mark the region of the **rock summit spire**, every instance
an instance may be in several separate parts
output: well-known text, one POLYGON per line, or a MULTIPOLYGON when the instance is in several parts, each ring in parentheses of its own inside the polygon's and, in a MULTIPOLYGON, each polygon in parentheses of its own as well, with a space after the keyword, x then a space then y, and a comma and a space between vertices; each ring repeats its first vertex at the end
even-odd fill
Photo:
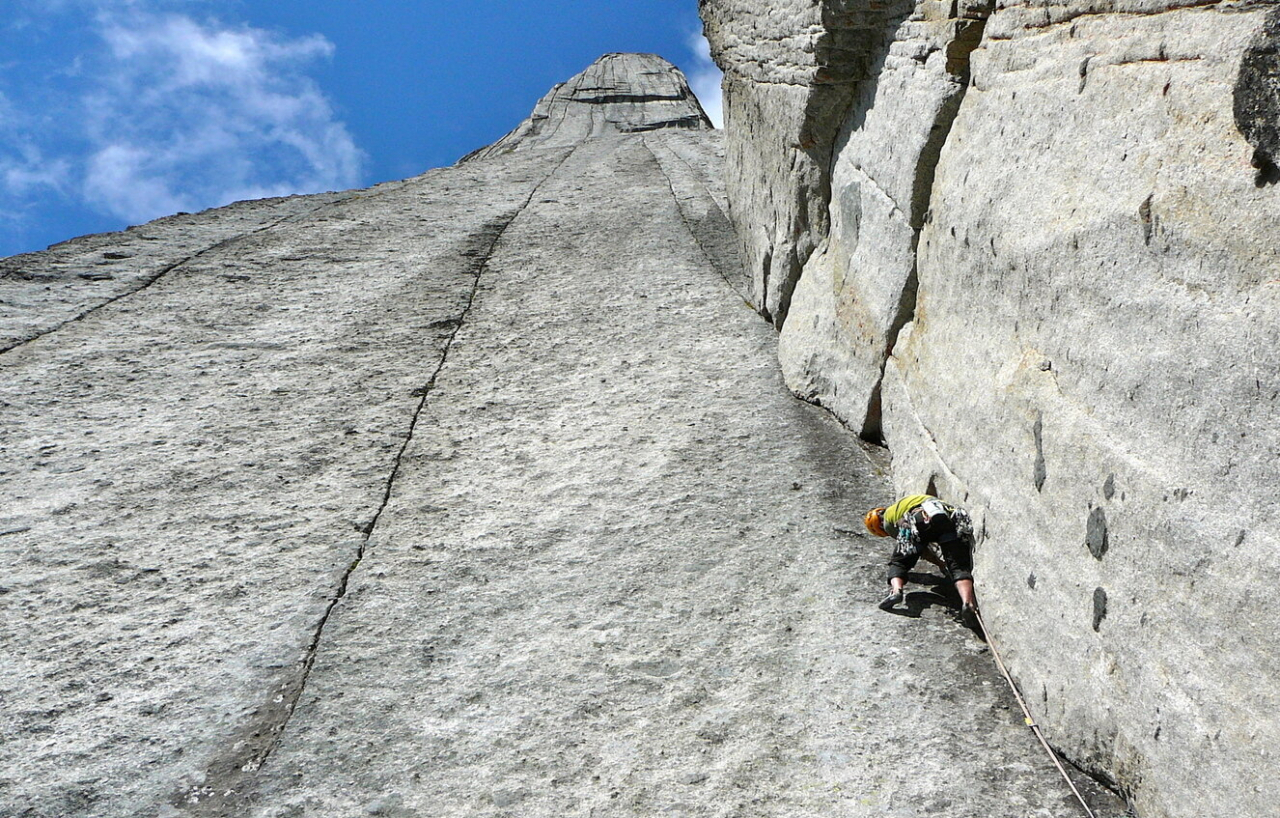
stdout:
POLYGON ((556 86, 538 102, 530 116, 516 128, 497 142, 467 155, 462 161, 489 158, 532 147, 552 147, 570 145, 587 138, 610 134, 644 132, 665 129, 710 130, 714 128, 691 89, 684 74, 667 60, 653 54, 611 53, 601 57, 583 71, 566 82, 556 86))

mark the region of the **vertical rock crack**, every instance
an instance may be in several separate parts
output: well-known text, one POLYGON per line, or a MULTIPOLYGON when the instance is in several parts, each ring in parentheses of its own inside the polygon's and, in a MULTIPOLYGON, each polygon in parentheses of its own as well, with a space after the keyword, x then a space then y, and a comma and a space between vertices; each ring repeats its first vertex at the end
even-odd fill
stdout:
POLYGON ((78 314, 30 337, 16 342, 0 350, 0 356, 34 342, 46 336, 57 332, 73 323, 81 322, 98 311, 121 300, 139 294, 159 282, 172 272, 206 255, 231 246, 241 241, 266 232, 288 221, 308 218, 332 202, 327 201, 299 214, 291 214, 246 232, 237 234, 200 250, 173 263, 163 266, 157 271, 141 278, 141 283, 86 309, 78 314))
MULTIPOLYGON (((754 310, 755 306, 751 304, 749 297, 736 288, 708 249, 695 229, 681 203, 673 181, 647 140, 641 139, 642 143, 653 159, 655 165, 665 180, 670 191, 678 213, 687 231, 698 246, 702 254, 709 264, 724 281, 729 288, 754 310)), ((689 164, 673 150, 672 155, 690 171, 690 177, 696 179, 689 164)), ((707 196, 719 211, 719 205, 708 191, 707 196)), ((721 214, 727 225, 728 219, 721 209, 721 214)))
POLYGON ((956 37, 945 46, 948 70, 959 85, 959 91, 940 108, 919 158, 913 183, 911 212, 919 215, 920 222, 913 225, 914 231, 911 241, 912 270, 904 285, 896 312, 886 335, 887 342, 880 368, 880 373, 872 390, 861 434, 864 439, 878 443, 883 443, 882 421, 883 381, 888 360, 894 353, 900 334, 907 324, 914 320, 919 296, 919 242, 925 224, 928 220, 934 182, 940 159, 971 83, 969 57, 981 42, 991 8, 987 6, 980 19, 968 20, 956 37))
POLYGON ((232 742, 229 750, 209 764, 203 785, 182 789, 172 803, 194 815, 227 817, 245 813, 249 806, 248 779, 265 764, 277 747, 306 688, 329 621, 340 602, 346 597, 351 578, 365 558, 373 533, 389 503, 406 453, 413 440, 417 426, 456 340, 477 297, 481 281, 494 252, 509 228, 529 206, 538 193, 576 151, 569 150, 510 213, 492 221, 474 235, 482 247, 475 254, 474 281, 432 373, 424 386, 401 445, 394 459, 378 506, 367 525, 362 528, 362 537, 353 557, 344 570, 294 672, 273 689, 257 716, 232 742))

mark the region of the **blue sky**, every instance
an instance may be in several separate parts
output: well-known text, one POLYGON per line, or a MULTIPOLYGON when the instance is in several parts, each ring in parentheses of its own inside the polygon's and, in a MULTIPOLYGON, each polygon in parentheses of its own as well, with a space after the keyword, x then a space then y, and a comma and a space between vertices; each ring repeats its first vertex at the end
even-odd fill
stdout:
POLYGON ((443 166, 512 129, 553 84, 567 79, 606 51, 658 52, 685 70, 709 113, 718 120, 718 73, 707 57, 694 0, 470 0, 466 3, 407 0, 0 0, 0 257, 36 249, 84 233, 113 230, 179 211, 195 211, 244 198, 365 186, 443 166))

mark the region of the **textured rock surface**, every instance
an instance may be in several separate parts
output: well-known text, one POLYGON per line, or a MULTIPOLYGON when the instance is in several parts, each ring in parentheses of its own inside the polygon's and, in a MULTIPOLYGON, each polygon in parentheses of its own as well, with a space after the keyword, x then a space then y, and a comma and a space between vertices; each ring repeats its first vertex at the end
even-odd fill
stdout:
MULTIPOLYGON (((1280 566, 1272 485, 1280 436, 1275 420, 1280 384, 1280 261, 1274 239, 1280 220, 1275 161, 1280 72, 1275 4, 1143 2, 997 3, 968 66, 945 62, 976 44, 943 18, 981 18, 983 10, 918 4, 908 21, 887 27, 887 57, 851 103, 831 164, 830 233, 799 234, 774 254, 820 248, 800 277, 779 348, 790 387, 872 436, 884 426, 899 491, 934 487, 976 509, 986 535, 977 560, 986 613, 1049 736, 1075 760, 1119 786, 1143 816, 1269 815, 1273 747, 1280 743, 1280 654, 1268 639, 1280 620, 1265 588, 1280 566)), ((773 137, 739 115, 749 105, 727 106, 731 206, 748 243, 779 223, 745 187, 761 179, 761 163, 791 161, 773 137)), ((712 16, 707 27, 726 72, 757 71, 752 50, 771 52, 786 36, 750 26, 759 20, 793 24, 792 37, 812 36, 811 3, 765 8, 742 3, 735 32, 712 16)), ((830 127, 831 115, 773 106, 774 131, 830 127)), ((748 90, 766 106, 774 92, 748 90)))
POLYGON ((823 405, 871 439, 880 437, 880 382, 884 364, 899 330, 914 311, 917 284, 916 245, 929 208, 934 169, 969 82, 968 55, 979 42, 988 12, 984 4, 954 4, 929 1, 920 4, 909 18, 898 26, 871 79, 862 84, 840 132, 833 162, 829 236, 806 266, 793 298, 794 321, 787 321, 780 335, 780 359, 789 386, 798 396, 823 405))
POLYGON ((4 578, 0 593, 0 817, 86 816, 645 815, 1073 816, 1074 807, 1014 713, 981 645, 949 618, 943 596, 917 590, 909 619, 876 611, 883 545, 854 534, 861 509, 888 491, 882 471, 850 434, 782 388, 772 333, 743 302, 725 230, 717 133, 607 135, 568 147, 527 149, 367 191, 227 208, 79 243, 95 266, 100 248, 156 260, 112 296, 29 289, 30 275, 76 275, 64 248, 7 261, 6 291, 27 298, 25 340, 0 355, 4 578))
MULTIPOLYGON (((220 245, 170 270, 152 284, 0 356, 0 439, 4 440, 3 591, 0 595, 0 642, 13 660, 0 663, 0 695, 5 703, 0 756, 0 815, 153 815, 182 781, 199 779, 213 756, 254 728, 279 721, 281 703, 341 577, 366 541, 416 405, 469 301, 480 257, 546 172, 546 160, 510 162, 494 169, 438 171, 406 185, 323 204, 305 220, 235 235, 242 208, 211 212, 191 221, 195 233, 226 236, 220 245)), ((148 230, 117 236, 115 246, 132 249, 148 230)), ((252 741, 239 752, 249 764, 262 747, 252 741)))
POLYGON ((668 134, 662 139, 654 139, 647 142, 662 170, 679 205, 684 222, 697 241, 707 261, 749 307, 751 303, 751 283, 742 266, 736 235, 727 217, 728 203, 722 180, 723 156, 719 137, 713 142, 717 147, 717 160, 709 164, 703 155, 705 140, 699 135, 678 136, 668 134))
POLYGON ((916 482, 945 464, 951 486, 985 509, 989 541, 979 560, 980 571, 1002 579, 988 584, 987 611, 1011 647, 1012 662, 1059 743, 1089 767, 1117 780, 1144 815, 1197 816, 1211 810, 1259 817, 1274 809, 1269 781, 1280 736, 1280 654, 1271 638, 1280 620, 1265 579, 1280 571, 1279 521, 1271 493, 1280 441, 1276 410, 1280 383, 1279 199, 1251 162, 1253 148, 1233 124, 1233 91, 1243 56, 1264 13, 1207 8, 1146 15, 1097 15, 1030 29, 993 17, 994 37, 975 61, 974 81, 938 170, 933 217, 921 238, 919 306, 913 331, 895 353, 896 399, 886 410, 901 483, 916 482))
POLYGON ((0 352, 82 318, 103 305, 145 287, 174 268, 220 247, 225 242, 233 242, 288 220, 303 217, 350 194, 324 195, 240 202, 220 210, 216 219, 182 213, 116 234, 94 234, 63 242, 44 252, 20 255, 0 260, 0 282, 4 294, 0 302, 0 352))
POLYGON ((924 621, 887 616, 868 604, 879 583, 879 544, 846 533, 878 482, 871 463, 841 428, 788 397, 777 375, 771 334, 703 262, 645 140, 606 137, 581 146, 539 190, 536 204, 513 221, 489 261, 474 305, 428 402, 370 549, 330 627, 302 703, 276 755, 247 793, 253 816, 357 814, 383 808, 394 814, 528 815, 677 813, 682 815, 913 814, 918 807, 939 815, 1072 815, 1061 786, 1030 749, 980 647, 947 617, 939 596, 914 596, 924 621), (365 703, 368 720, 352 721, 352 700, 365 703))
POLYGON ((710 130, 714 127, 691 90, 684 75, 670 63, 656 54, 606 54, 566 83, 556 86, 538 103, 530 117, 496 143, 469 154, 463 161, 488 158, 533 148, 571 146, 587 138, 610 134, 637 133, 669 129, 710 130))
MULTIPOLYGON (((867 81, 878 76, 895 29, 913 13, 910 0, 872 3, 837 0, 764 4, 747 0, 700 0, 700 7, 714 57, 725 72, 726 155, 733 170, 726 179, 731 205, 730 214, 743 242, 743 263, 753 283, 753 298, 759 310, 779 328, 784 324, 800 271, 828 234, 834 150, 848 127, 850 108, 865 90, 867 81)), ((950 4, 933 3, 926 19, 954 17, 950 4)), ((939 39, 941 32, 925 36, 939 39)))

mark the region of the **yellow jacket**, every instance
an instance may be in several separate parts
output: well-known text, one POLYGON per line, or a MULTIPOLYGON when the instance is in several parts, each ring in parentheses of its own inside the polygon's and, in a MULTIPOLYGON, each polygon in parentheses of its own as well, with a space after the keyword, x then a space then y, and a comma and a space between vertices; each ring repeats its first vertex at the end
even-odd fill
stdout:
POLYGON ((891 527, 897 530, 899 521, 911 511, 923 504, 926 500, 936 499, 929 495, 914 495, 903 498, 887 508, 883 515, 883 521, 887 529, 891 527))

